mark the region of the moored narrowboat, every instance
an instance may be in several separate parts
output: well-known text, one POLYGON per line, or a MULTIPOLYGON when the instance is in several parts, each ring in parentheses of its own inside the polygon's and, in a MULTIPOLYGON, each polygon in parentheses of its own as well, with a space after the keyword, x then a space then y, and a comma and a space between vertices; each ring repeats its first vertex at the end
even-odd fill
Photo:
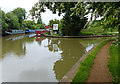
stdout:
POLYGON ((9 35, 16 34, 24 34, 26 32, 23 30, 8 30, 10 31, 5 31, 6 34, 11 34, 9 35))
POLYGON ((47 32, 45 29, 38 29, 35 31, 36 37, 40 37, 42 35, 43 37, 43 34, 47 32))

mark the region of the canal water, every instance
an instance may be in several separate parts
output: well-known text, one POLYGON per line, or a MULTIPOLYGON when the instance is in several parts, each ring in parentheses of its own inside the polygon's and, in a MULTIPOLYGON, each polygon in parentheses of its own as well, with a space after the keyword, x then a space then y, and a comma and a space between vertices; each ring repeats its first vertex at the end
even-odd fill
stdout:
POLYGON ((72 67, 81 57, 81 56, 87 52, 94 46, 98 43, 104 39, 98 38, 75 38, 48 38, 42 37, 38 38, 22 35, 17 35, 15 36, 8 36, 2 37, 2 55, 0 58, 0 66, 2 66, 2 81, 5 82, 57 82, 61 80, 62 78, 72 67))

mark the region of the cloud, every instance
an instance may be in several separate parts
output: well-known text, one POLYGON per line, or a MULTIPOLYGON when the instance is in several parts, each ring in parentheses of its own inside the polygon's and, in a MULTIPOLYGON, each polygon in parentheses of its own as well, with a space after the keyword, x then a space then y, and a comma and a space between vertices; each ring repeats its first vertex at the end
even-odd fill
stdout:
POLYGON ((48 8, 47 11, 45 13, 41 13, 41 16, 44 23, 48 24, 49 22, 49 20, 54 19, 58 19, 59 20, 63 18, 62 14, 59 18, 58 13, 58 12, 55 14, 53 14, 48 8))
MULTIPOLYGON (((24 8, 28 13, 29 11, 32 7, 32 5, 33 7, 35 3, 39 1, 37 0, 0 0, 0 8, 7 13, 8 12, 9 12, 17 8, 18 7, 24 8)), ((60 20, 62 17, 63 16, 59 17, 58 14, 52 14, 52 12, 47 9, 48 10, 44 13, 41 13, 41 16, 44 23, 47 24, 49 23, 49 20, 53 19, 57 18, 56 19, 60 20)))
POLYGON ((25 8, 27 12, 28 11, 32 8, 32 6, 39 0, 1 0, 0 3, 1 1, 0 6, 2 9, 3 10, 6 12, 9 12, 13 10, 18 7, 25 8))

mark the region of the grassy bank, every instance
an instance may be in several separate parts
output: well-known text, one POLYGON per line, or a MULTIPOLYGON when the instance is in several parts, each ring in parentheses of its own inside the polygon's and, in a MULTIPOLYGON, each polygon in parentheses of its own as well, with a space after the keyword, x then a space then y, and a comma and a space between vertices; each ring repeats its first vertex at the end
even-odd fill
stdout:
POLYGON ((96 34, 99 35, 97 34, 102 35, 117 34, 115 33, 119 31, 118 30, 117 28, 105 28, 101 23, 101 21, 97 20, 95 21, 91 24, 89 24, 87 28, 82 30, 81 32, 83 33, 90 34, 96 34))
POLYGON ((117 82, 118 80, 118 42, 116 40, 111 46, 109 52, 110 50, 110 59, 108 65, 110 71, 113 77, 113 82, 117 82))
POLYGON ((87 57, 80 65, 79 70, 75 76, 72 82, 72 84, 77 84, 78 83, 79 84, 79 82, 85 82, 87 79, 91 69, 94 62, 94 60, 96 57, 96 55, 102 47, 103 46, 110 40, 106 40, 104 41, 97 46, 87 57))
POLYGON ((90 23, 86 29, 82 29, 82 32, 81 30, 79 34, 82 35, 114 35, 118 34, 118 29, 114 29, 110 30, 112 29, 110 28, 105 29, 103 25, 101 25, 101 21, 97 21, 93 22, 91 25, 90 23))
POLYGON ((118 35, 118 32, 106 32, 100 33, 88 32, 82 32, 82 31, 78 34, 81 35, 118 35))

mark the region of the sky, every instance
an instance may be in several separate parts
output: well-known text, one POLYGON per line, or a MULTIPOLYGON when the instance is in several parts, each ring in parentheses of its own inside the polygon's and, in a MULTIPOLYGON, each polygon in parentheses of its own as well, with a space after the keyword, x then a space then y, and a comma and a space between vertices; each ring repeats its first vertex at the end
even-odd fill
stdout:
MULTIPOLYGON (((32 5, 33 7, 35 3, 39 1, 37 0, 0 0, 0 8, 7 13, 8 12, 9 12, 17 8, 18 7, 24 8, 27 12, 32 8, 32 5)), ((52 14, 52 12, 47 9, 48 10, 44 13, 41 13, 42 20, 47 26, 49 22, 49 20, 54 19, 58 19, 58 20, 62 19, 62 16, 59 17, 58 14, 52 14)))

